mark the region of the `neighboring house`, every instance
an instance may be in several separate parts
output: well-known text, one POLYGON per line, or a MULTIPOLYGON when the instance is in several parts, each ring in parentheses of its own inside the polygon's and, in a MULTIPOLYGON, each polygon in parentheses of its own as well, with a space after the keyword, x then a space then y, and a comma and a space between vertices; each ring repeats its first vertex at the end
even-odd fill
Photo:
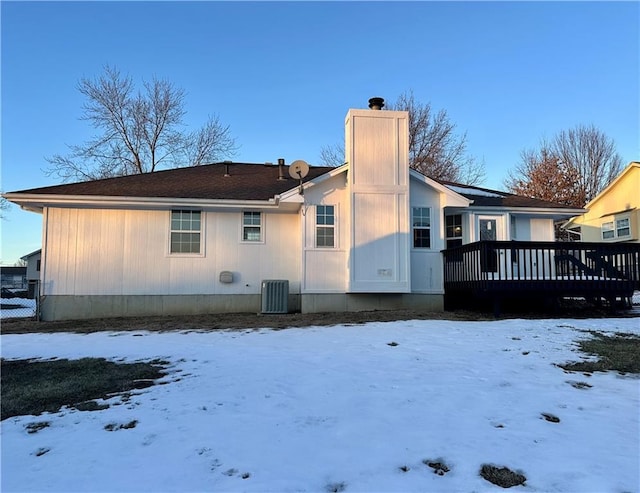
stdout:
POLYGON ((100 317, 229 312, 260 312, 265 280, 287 280, 286 311, 314 312, 412 308, 442 311, 444 295, 443 249, 482 240, 554 241, 554 221, 566 220, 584 210, 485 189, 437 181, 409 169, 408 112, 350 109, 345 117, 346 164, 336 168, 310 166, 302 185, 290 176, 283 159, 277 165, 224 163, 6 193, 4 197, 26 209, 43 214, 42 270, 40 274, 43 318, 47 320, 100 317))
POLYGON ((586 205, 587 212, 571 219, 564 227, 569 230, 579 230, 582 242, 627 242, 640 243, 640 162, 631 162, 616 179, 586 205))
POLYGON ((31 299, 35 298, 37 294, 38 284, 40 278, 41 262, 41 248, 20 258, 27 263, 26 270, 26 281, 28 285, 28 297, 31 299))
POLYGON ((2 266, 0 269, 0 284, 2 288, 14 290, 23 290, 27 288, 26 275, 27 268, 18 266, 2 266))

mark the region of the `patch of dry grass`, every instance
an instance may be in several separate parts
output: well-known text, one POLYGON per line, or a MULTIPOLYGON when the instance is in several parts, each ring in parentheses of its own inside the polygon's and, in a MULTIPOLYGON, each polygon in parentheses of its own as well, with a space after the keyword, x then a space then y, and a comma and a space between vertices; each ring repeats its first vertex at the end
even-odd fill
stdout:
POLYGON ((115 363, 102 358, 83 358, 76 360, 59 359, 51 360, 1 360, 1 394, 2 402, 0 419, 21 415, 37 415, 43 412, 54 412, 65 406, 77 406, 81 409, 99 409, 104 407, 86 405, 87 401, 102 398, 110 394, 153 385, 153 381, 164 376, 163 367, 168 363, 160 361, 129 363, 115 363))
POLYGON ((595 331, 589 331, 591 338, 579 341, 579 350, 598 359, 576 362, 569 362, 558 366, 568 371, 590 372, 611 370, 626 373, 640 373, 640 337, 634 334, 618 333, 611 335, 595 331))
POLYGON ((483 464, 480 471, 480 476, 491 483, 504 488, 507 488, 519 485, 523 485, 526 481, 526 477, 519 473, 513 471, 506 467, 498 467, 487 464, 483 464))

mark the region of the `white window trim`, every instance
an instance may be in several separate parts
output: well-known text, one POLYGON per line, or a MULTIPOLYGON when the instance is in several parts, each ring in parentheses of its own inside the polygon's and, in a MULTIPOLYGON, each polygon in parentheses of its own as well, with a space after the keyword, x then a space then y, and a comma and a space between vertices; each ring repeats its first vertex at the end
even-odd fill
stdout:
POLYGON ((313 209, 313 238, 312 249, 325 251, 330 250, 334 250, 339 249, 338 220, 339 215, 338 204, 322 204, 314 204, 313 209), (334 246, 317 246, 317 227, 333 227, 334 236, 334 246), (334 225, 317 225, 317 206, 327 207, 325 206, 332 206, 334 209, 334 225))
MULTIPOLYGON (((411 205, 410 219, 411 235, 411 249, 417 251, 423 252, 428 251, 434 251, 434 226, 433 207, 425 205, 411 205), (416 208, 429 209, 429 216, 430 224, 429 228, 423 227, 418 227, 416 228, 413 224, 413 209, 416 208), (430 247, 416 247, 414 240, 414 229, 429 229, 429 239, 430 247)), ((445 224, 445 230, 446 228, 446 222, 445 224)), ((446 246, 446 239, 445 244, 446 246)))
POLYGON ((616 238, 630 238, 631 236, 631 220, 629 215, 625 215, 625 216, 616 217, 615 220, 615 232, 616 238), (628 229, 628 234, 623 235, 619 235, 618 231, 619 231, 618 222, 623 220, 627 220, 627 224, 626 229, 628 229))
POLYGON ((266 214, 260 211, 247 210, 240 213, 240 236, 239 240, 241 244, 256 245, 265 243, 265 232, 266 214), (244 228, 245 227, 244 220, 244 213, 246 212, 256 213, 260 214, 260 240, 244 240, 244 228))
POLYGON ((606 220, 601 223, 600 228, 600 234, 601 240, 606 242, 615 241, 622 239, 629 239, 632 237, 631 232, 631 219, 630 215, 626 214, 619 216, 609 216, 606 220), (618 226, 618 222, 623 220, 627 220, 629 233, 624 235, 619 235, 618 232, 620 228, 618 226), (605 231, 613 233, 611 237, 605 239, 604 235, 605 231), (605 225, 611 225, 611 229, 604 229, 605 225))
POLYGON ((445 249, 449 240, 461 240, 462 245, 464 241, 464 219, 461 213, 455 214, 450 214, 444 217, 444 233, 445 239, 444 237, 445 249), (447 236, 447 218, 455 216, 460 216, 460 236, 456 236, 450 237, 447 236))
POLYGON ((167 233, 166 248, 166 256, 173 258, 196 258, 205 257, 205 249, 206 241, 205 243, 206 231, 206 213, 202 210, 193 209, 194 212, 200 212, 200 253, 175 253, 171 252, 171 248, 172 218, 172 212, 180 210, 189 210, 191 209, 176 208, 168 211, 167 218, 167 224, 166 229, 167 233))
POLYGON ((480 241, 480 220, 488 220, 495 219, 496 223, 496 241, 505 241, 505 228, 508 226, 504 223, 506 222, 505 215, 497 214, 484 213, 476 214, 473 221, 475 230, 473 233, 472 238, 476 238, 472 241, 480 241))

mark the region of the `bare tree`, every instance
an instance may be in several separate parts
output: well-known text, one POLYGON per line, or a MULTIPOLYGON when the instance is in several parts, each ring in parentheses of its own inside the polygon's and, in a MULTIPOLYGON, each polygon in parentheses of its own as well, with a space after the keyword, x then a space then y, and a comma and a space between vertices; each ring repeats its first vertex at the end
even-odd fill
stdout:
MULTIPOLYGON (((471 185, 481 184, 485 177, 484 163, 479 162, 473 157, 466 154, 466 133, 459 135, 455 133, 456 125, 451 122, 445 110, 435 112, 432 108, 430 103, 421 103, 416 100, 411 90, 400 95, 396 102, 387 104, 388 109, 405 111, 409 112, 409 149, 410 167, 432 178, 448 181, 465 183, 471 185)), ((340 145, 322 147, 320 158, 325 165, 339 165, 343 163, 344 157, 344 147, 340 145)))
POLYGON ((136 91, 133 80, 130 76, 122 76, 116 68, 106 66, 102 75, 94 79, 81 78, 77 88, 86 98, 81 119, 88 121, 99 133, 83 145, 69 145, 70 155, 54 155, 46 160, 51 164, 46 174, 57 176, 64 181, 77 180, 81 181, 118 176, 152 172, 159 169, 201 165, 233 154, 236 150, 235 141, 230 135, 229 127, 221 124, 217 117, 211 117, 201 129, 191 132, 182 131, 183 122, 186 112, 184 108, 184 91, 166 80, 153 78, 151 82, 143 82, 143 91, 136 91))
POLYGON ((557 202, 576 207, 583 207, 610 183, 622 171, 622 159, 615 149, 614 141, 592 125, 579 125, 573 129, 559 132, 551 141, 541 141, 539 150, 529 150, 521 152, 521 161, 505 180, 505 186, 511 192, 528 196, 557 202))
POLYGON ((562 161, 568 164, 572 169, 575 175, 580 193, 584 193, 583 206, 590 201, 621 173, 623 165, 621 156, 616 152, 615 142, 592 124, 587 126, 581 125, 567 131, 561 131, 555 138, 553 142, 553 148, 562 161))
POLYGON ((413 91, 402 93, 395 102, 388 105, 389 109, 407 111, 409 115, 409 144, 410 166, 414 169, 431 178, 474 185, 480 184, 485 178, 484 164, 476 161, 474 157, 467 155, 466 144, 466 132, 460 135, 455 132, 457 126, 450 121, 446 110, 433 111, 430 103, 423 103, 416 101, 413 91))
POLYGON ((521 161, 516 167, 515 173, 510 173, 505 185, 508 190, 515 194, 546 200, 580 208, 584 205, 583 198, 578 192, 577 181, 575 171, 550 150, 547 143, 543 143, 539 150, 526 150, 521 152, 521 161))
POLYGON ((342 166, 345 162, 345 150, 343 144, 334 144, 332 145, 326 145, 321 148, 320 155, 320 160, 324 165, 329 166, 342 166))

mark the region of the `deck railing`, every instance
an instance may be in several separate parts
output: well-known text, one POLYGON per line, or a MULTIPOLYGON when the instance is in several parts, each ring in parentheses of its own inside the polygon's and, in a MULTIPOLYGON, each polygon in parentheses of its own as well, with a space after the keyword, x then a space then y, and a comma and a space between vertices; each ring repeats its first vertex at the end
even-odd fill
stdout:
POLYGON ((640 288, 640 244, 620 243, 544 242, 502 241, 481 241, 444 250, 444 279, 445 289, 502 290, 550 289, 568 294, 583 294, 593 289, 600 292, 625 293, 640 288))

